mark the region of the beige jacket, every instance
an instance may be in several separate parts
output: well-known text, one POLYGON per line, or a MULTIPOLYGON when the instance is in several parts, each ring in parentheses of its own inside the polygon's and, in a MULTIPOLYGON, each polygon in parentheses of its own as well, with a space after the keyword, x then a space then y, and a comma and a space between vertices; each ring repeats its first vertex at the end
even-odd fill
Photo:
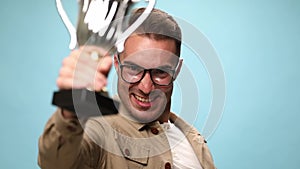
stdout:
MULTIPOLYGON (((46 125, 43 135, 39 138, 39 152, 38 163, 42 169, 143 169, 154 169, 173 168, 172 156, 168 141, 162 127, 157 121, 150 124, 141 124, 130 121, 121 115, 107 116, 94 118, 87 121, 83 130, 78 120, 67 120, 62 117, 59 109, 50 119, 46 125)), ((192 146, 201 164, 203 169, 215 169, 211 155, 204 139, 197 131, 194 127, 192 127, 174 114, 170 114, 170 121, 182 131, 192 146)))

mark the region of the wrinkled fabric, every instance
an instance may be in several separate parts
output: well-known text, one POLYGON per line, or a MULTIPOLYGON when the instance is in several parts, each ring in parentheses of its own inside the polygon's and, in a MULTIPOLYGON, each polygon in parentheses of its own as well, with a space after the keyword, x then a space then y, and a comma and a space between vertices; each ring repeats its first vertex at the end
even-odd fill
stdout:
MULTIPOLYGON (((39 150, 38 163, 42 169, 118 169, 122 168, 127 169, 138 169, 142 168, 147 169, 173 168, 172 155, 167 137, 164 132, 164 130, 158 122, 154 122, 149 124, 141 124, 127 119, 120 114, 116 115, 92 118, 85 123, 84 129, 78 120, 69 120, 63 118, 60 110, 57 110, 46 124, 44 132, 39 140, 39 150)), ((171 112, 169 120, 182 131, 191 145, 203 169, 213 169, 215 168, 211 154, 203 137, 199 134, 197 130, 171 112)))

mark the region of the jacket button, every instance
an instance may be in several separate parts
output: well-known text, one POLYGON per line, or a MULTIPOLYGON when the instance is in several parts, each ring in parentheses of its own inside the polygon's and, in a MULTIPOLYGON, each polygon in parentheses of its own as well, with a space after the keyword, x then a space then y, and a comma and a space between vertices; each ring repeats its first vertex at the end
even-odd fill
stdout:
POLYGON ((66 127, 68 128, 67 129, 71 132, 75 132, 76 130, 76 128, 70 125, 66 127))
POLYGON ((157 135, 159 133, 158 129, 154 128, 151 128, 151 132, 155 135, 157 135))
POLYGON ((126 148, 124 151, 126 156, 130 156, 130 152, 129 149, 126 148))
POLYGON ((171 169, 171 165, 168 161, 165 165, 165 169, 171 169))

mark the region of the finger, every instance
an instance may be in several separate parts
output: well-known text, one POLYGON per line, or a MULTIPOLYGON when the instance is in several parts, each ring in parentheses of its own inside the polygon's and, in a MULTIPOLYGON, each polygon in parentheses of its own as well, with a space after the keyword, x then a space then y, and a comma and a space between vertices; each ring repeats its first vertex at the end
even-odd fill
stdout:
POLYGON ((112 60, 111 56, 106 56, 100 59, 98 64, 97 71, 98 71, 106 75, 107 75, 110 70, 112 66, 112 60))
MULTIPOLYGON (((78 71, 74 73, 74 83, 79 84, 87 84, 89 86, 93 86, 93 84, 102 84, 106 85, 107 81, 107 77, 103 74, 94 70, 88 69, 87 69, 83 71, 78 71)), ((86 85, 85 87, 87 87, 86 85)))
POLYGON ((82 50, 78 49, 73 49, 75 50, 72 50, 69 54, 67 58, 72 58, 76 60, 79 58, 82 53, 82 50))
POLYGON ((94 83, 93 85, 95 90, 98 91, 99 91, 107 85, 107 77, 101 73, 97 73, 94 79, 94 83))
POLYGON ((95 70, 96 70, 98 62, 92 59, 89 53, 86 53, 82 52, 78 58, 74 60, 73 59, 73 63, 71 63, 76 65, 76 67, 78 67, 84 65, 85 67, 89 67, 95 70), (75 61, 75 63, 74 62, 75 61))
POLYGON ((73 86, 73 79, 71 78, 66 78, 58 77, 56 81, 57 87, 60 89, 71 89, 73 86))
POLYGON ((74 69, 75 68, 78 61, 79 60, 75 57, 77 56, 70 55, 69 56, 63 59, 62 64, 63 67, 68 67, 74 69))
POLYGON ((59 76, 62 77, 72 78, 74 73, 74 69, 73 69, 69 67, 64 66, 64 67, 61 68, 59 72, 59 76))
POLYGON ((88 83, 86 81, 80 80, 76 80, 72 78, 63 78, 59 77, 56 82, 57 83, 57 87, 60 89, 75 89, 86 88, 87 85, 88 87, 88 83))
POLYGON ((60 76, 57 78, 57 82, 56 82, 59 89, 68 89, 75 88, 73 89, 84 88, 89 88, 99 91, 104 87, 107 85, 107 80, 106 76, 101 73, 97 72, 93 75, 88 75, 85 73, 79 72, 75 74, 74 73, 74 78, 73 76, 68 74, 67 76, 60 76))

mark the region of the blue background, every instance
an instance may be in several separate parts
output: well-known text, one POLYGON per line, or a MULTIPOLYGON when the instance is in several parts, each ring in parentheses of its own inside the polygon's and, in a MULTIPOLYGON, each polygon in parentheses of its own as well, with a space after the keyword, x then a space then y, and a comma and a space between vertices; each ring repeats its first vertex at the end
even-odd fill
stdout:
MULTIPOLYGON (((217 51, 225 73, 226 83, 226 100, 224 113, 217 129, 207 142, 213 154, 216 165, 221 169, 247 169, 257 168, 280 169, 285 168, 296 169, 300 167, 299 153, 300 149, 300 103, 300 75, 299 71, 300 57, 300 0, 264 0, 240 1, 236 0, 218 1, 191 0, 187 1, 158 0, 157 7, 162 9, 191 23, 207 36, 217 51)), ((57 13, 54 0, 30 0, 24 1, 3 1, 0 7, 0 33, 1 65, 0 69, 1 85, 1 110, 0 169, 28 169, 39 168, 37 164, 38 138, 42 132, 44 125, 55 109, 51 104, 52 92, 56 89, 55 82, 62 59, 68 54, 69 35, 57 13)), ((77 9, 75 2, 68 1, 64 3, 68 8, 69 13, 76 19, 77 9)), ((196 124, 197 129, 201 130, 201 125, 196 124)), ((204 93, 209 99, 209 93, 204 93)), ((210 102, 202 99, 206 103, 210 102)), ((196 67, 199 65, 190 65, 196 67)), ((207 91, 211 90, 207 87, 207 91)))

